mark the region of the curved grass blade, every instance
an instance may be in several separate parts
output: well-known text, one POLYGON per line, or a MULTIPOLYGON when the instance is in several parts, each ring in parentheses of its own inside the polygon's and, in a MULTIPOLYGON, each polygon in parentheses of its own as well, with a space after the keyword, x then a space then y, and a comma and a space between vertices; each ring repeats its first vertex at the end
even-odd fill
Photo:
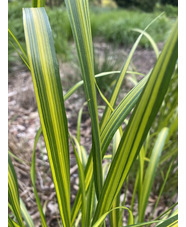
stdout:
POLYGON ((27 67, 30 71, 30 67, 27 61, 20 53, 13 43, 10 41, 10 43, 15 50, 18 54, 27 67))
POLYGON ((168 40, 167 41, 161 54, 142 93, 134 110, 124 133, 117 151, 115 156, 113 160, 102 190, 100 198, 94 215, 93 222, 94 224, 99 218, 99 217, 109 210, 111 206, 114 199, 120 190, 129 171, 138 154, 145 139, 155 117, 160 107, 168 87, 172 74, 174 70, 178 55, 178 36, 177 21, 173 30, 168 40))
POLYGON ((28 63, 28 59, 27 55, 22 47, 20 43, 11 30, 8 28, 8 32, 11 36, 15 42, 18 46, 23 55, 26 62, 28 63))
MULTIPOLYGON (((77 142, 76 142, 76 138, 75 140, 75 144, 76 143, 78 144, 75 146, 79 147, 78 146, 80 147, 80 153, 82 153, 78 156, 82 159, 83 166, 85 167, 87 162, 87 158, 88 156, 86 151, 84 147, 80 145, 80 135, 81 129, 80 131, 81 123, 82 116, 84 105, 88 103, 85 102, 83 105, 83 107, 79 110, 77 124, 77 142)), ((79 154, 79 151, 78 152, 79 154)))
MULTIPOLYGON (((78 88, 84 84, 84 81, 82 80, 78 82, 71 88, 70 88, 64 96, 64 100, 67 100, 78 88)), ((107 76, 105 75, 115 74, 119 73, 119 71, 112 71, 110 72, 102 73, 95 75, 96 79, 98 77, 107 76)))
POLYGON ((158 47, 153 39, 150 35, 151 34, 149 34, 146 32, 140 29, 131 29, 134 31, 138 32, 142 34, 142 32, 144 36, 148 39, 152 46, 156 55, 157 60, 159 56, 159 51, 158 47))
POLYGON ((8 216, 8 227, 20 227, 20 225, 18 224, 8 216))
POLYGON ((80 135, 81 129, 80 131, 81 123, 81 118, 82 120, 83 107, 85 106, 81 107, 80 111, 79 109, 77 124, 77 140, 80 144, 80 135))
POLYGON ((160 164, 162 164, 166 161, 172 157, 177 154, 178 150, 178 147, 172 150, 172 151, 167 153, 163 155, 162 156, 161 161, 160 159, 160 164))
POLYGON ((119 209, 123 209, 128 211, 129 213, 128 225, 132 225, 134 222, 133 214, 132 213, 130 209, 124 206, 119 206, 121 207, 117 207, 112 209, 101 216, 92 227, 99 227, 103 222, 108 214, 114 210, 119 209))
POLYGON ((67 122, 64 104, 62 88, 59 73, 58 63, 56 57, 51 29, 46 12, 44 8, 27 8, 23 10, 23 16, 25 36, 27 51, 34 87, 40 119, 44 137, 51 169, 53 180, 55 186, 61 218, 64 226, 70 226, 70 179, 69 156, 68 131, 67 122))
POLYGON ((154 221, 150 221, 136 224, 131 225, 127 225, 127 227, 141 227, 142 226, 143 227, 150 224, 159 223, 160 221, 161 220, 156 221, 155 219, 154 221))
POLYGON ((100 135, 99 122, 97 108, 97 102, 95 85, 94 80, 95 80, 94 75, 94 70, 93 51, 92 42, 90 21, 89 14, 89 4, 88 0, 81 0, 77 1, 71 0, 65 0, 66 5, 71 25, 79 59, 82 74, 82 78, 84 82, 85 93, 91 119, 92 135, 92 149, 94 170, 94 178, 97 197, 99 198, 102 186, 102 165, 101 148, 100 135))
POLYGON ((15 171, 11 160, 9 154, 8 157, 8 197, 10 205, 11 205, 12 211, 14 214, 17 220, 18 224, 22 227, 24 227, 24 224, 22 218, 20 204, 19 199, 19 195, 17 179, 15 171))
POLYGON ((76 146, 79 159, 81 163, 82 165, 83 163, 83 167, 85 163, 83 159, 83 155, 81 149, 81 147, 77 139, 73 136, 72 137, 74 141, 76 146))
POLYGON ((95 84, 100 95, 102 99, 110 109, 112 113, 114 110, 112 106, 111 106, 109 102, 104 95, 100 89, 96 81, 95 79, 95 84))
POLYGON ((141 183, 141 185, 143 185, 140 191, 139 201, 138 206, 139 206, 138 210, 139 214, 139 222, 143 222, 146 208, 151 190, 154 179, 158 164, 162 151, 164 147, 165 142, 168 135, 168 128, 163 128, 159 134, 156 142, 151 155, 149 164, 148 165, 144 179, 144 181, 139 183, 141 183))
POLYGON ((22 215, 28 227, 34 227, 34 224, 32 219, 29 213, 28 212, 28 211, 25 205, 22 200, 21 198, 20 201, 20 206, 22 215))
POLYGON ((82 158, 83 160, 83 166, 85 167, 87 163, 88 157, 87 151, 86 151, 85 147, 80 145, 82 158))
POLYGON ((31 170, 30 175, 31 173, 31 179, 33 188, 36 201, 40 215, 41 219, 42 227, 47 227, 46 221, 45 218, 41 204, 37 191, 36 186, 36 181, 35 176, 36 178, 35 163, 35 158, 36 146, 37 144, 42 131, 42 128, 40 127, 36 134, 34 144, 32 159, 31 170))
POLYGON ((8 32, 17 45, 19 47, 20 51, 18 49, 13 43, 10 39, 9 41, 10 43, 15 50, 18 54, 29 70, 30 70, 30 66, 29 66, 27 54, 25 52, 20 43, 11 30, 8 28, 8 32), (20 52, 21 50, 21 54, 20 52))
MULTIPOLYGON (((126 72, 129 66, 135 51, 140 41, 143 36, 144 33, 141 33, 134 44, 128 56, 126 61, 123 65, 122 69, 117 81, 111 94, 111 98, 110 98, 109 102, 112 107, 114 107, 115 104, 120 90, 121 86, 126 74, 126 72)), ((104 127, 111 113, 111 111, 109 107, 106 107, 101 120, 101 131, 104 127)), ((162 14, 161 14, 153 20, 144 30, 144 32, 160 17, 161 17, 162 14)))
POLYGON ((13 221, 8 215, 8 227, 14 227, 13 221))
MULTIPOLYGON (((78 88, 84 84, 84 81, 82 80, 78 82, 71 88, 70 88, 64 96, 64 100, 67 100, 78 88)), ((109 71, 111 72, 106 72, 100 73, 96 75, 95 74, 95 78, 97 78, 113 74, 118 74, 121 72, 119 71, 109 71)), ((125 72, 130 74, 133 73, 137 75, 141 75, 144 76, 144 74, 136 72, 129 71, 125 72)))
POLYGON ((104 155, 110 142, 114 135, 117 130, 127 116, 134 107, 149 78, 149 75, 148 75, 140 81, 123 99, 119 104, 114 111, 110 116, 107 122, 101 132, 102 150, 102 154, 104 155))
POLYGON ((24 161, 15 155, 9 150, 8 149, 8 154, 16 160, 25 165, 26 165, 25 161, 24 161))

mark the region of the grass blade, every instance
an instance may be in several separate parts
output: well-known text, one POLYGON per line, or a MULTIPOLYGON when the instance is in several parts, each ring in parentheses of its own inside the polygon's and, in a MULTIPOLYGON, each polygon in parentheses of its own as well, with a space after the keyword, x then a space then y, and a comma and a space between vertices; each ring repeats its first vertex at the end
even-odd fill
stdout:
MULTIPOLYGON (((110 226, 113 227, 119 227, 120 223, 118 220, 119 220, 120 210, 116 209, 114 209, 109 215, 110 222, 110 226)), ((116 152, 120 142, 121 138, 122 135, 120 134, 119 129, 118 129, 115 134, 113 138, 113 142, 112 155, 112 160, 116 152)), ((115 208, 120 206, 120 197, 121 193, 122 192, 118 193, 117 197, 114 199, 112 208, 115 208)), ((121 205, 123 206, 126 204, 121 205)), ((121 212, 122 214, 122 211, 121 212)))
POLYGON ((82 120, 83 107, 85 106, 81 107, 80 111, 79 109, 77 124, 77 140, 80 144, 80 135, 81 129, 80 131, 81 123, 81 118, 82 120))
POLYGON ((99 217, 109 210, 111 206, 114 199, 120 190, 129 171, 140 150, 155 117, 160 107, 163 100, 165 94, 168 88, 169 83, 176 64, 178 53, 178 42, 177 21, 173 30, 168 40, 165 45, 163 50, 153 70, 144 90, 143 91, 134 111, 133 112, 129 122, 123 135, 119 146, 111 166, 104 184, 98 204, 94 215, 93 222, 94 224, 99 218, 99 217))
MULTIPOLYGON (((67 100, 78 88, 84 84, 84 81, 82 80, 78 82, 71 88, 70 88, 64 96, 64 100, 67 100)), ((95 74, 95 78, 97 78, 113 74, 118 74, 121 72, 119 71, 109 71, 111 72, 106 72, 100 73, 96 75, 95 74)), ((139 75, 143 75, 143 76, 145 75, 137 72, 134 72, 128 71, 126 72, 130 74, 133 73, 139 75)))
POLYGON ((27 67, 30 71, 30 67, 27 61, 20 53, 13 43, 10 41, 10 43, 15 50, 18 54, 27 67))
POLYGON ((139 204, 139 221, 142 222, 144 221, 144 217, 146 208, 151 190, 154 179, 158 164, 162 151, 164 147, 165 142, 168 135, 168 128, 163 128, 159 134, 156 142, 151 155, 150 162, 149 162, 143 182, 140 182, 142 186, 141 191, 140 189, 139 204))
POLYGON ((101 132, 102 150, 102 154, 104 155, 110 142, 114 135, 117 130, 127 116, 134 107, 140 96, 140 95, 144 88, 149 77, 149 75, 148 75, 140 81, 123 99, 119 104, 114 111, 110 116, 108 119, 108 120, 101 132))
POLYGON ((148 39, 152 46, 156 55, 157 60, 159 56, 159 51, 158 47, 152 37, 146 32, 140 29, 134 29, 132 30, 138 32, 142 34, 142 32, 144 36, 148 39))
POLYGON ((45 0, 32 0, 32 7, 44 7, 45 5, 45 0))
POLYGON ((11 160, 9 156, 8 157, 8 196, 9 202, 11 206, 13 212, 17 220, 18 224, 22 227, 24 227, 24 224, 22 218, 20 205, 19 196, 18 186, 16 174, 11 160))
POLYGON ((173 208, 177 206, 178 204, 178 202, 177 202, 170 207, 164 212, 155 219, 156 220, 157 220, 162 217, 168 213, 172 212, 170 211, 174 209, 173 208))
POLYGON ((28 211, 25 205, 22 200, 21 198, 20 201, 20 206, 22 215, 28 227, 34 227, 34 224, 32 219, 29 213, 28 212, 28 211))
POLYGON ((31 170, 31 179, 33 188, 36 201, 40 215, 41 219, 42 227, 47 227, 46 221, 45 218, 41 204, 37 191, 36 187, 36 183, 35 176, 36 178, 35 165, 35 158, 36 146, 37 144, 42 131, 42 128, 40 127, 36 134, 34 144, 32 159, 31 170))
POLYGON ((44 8, 27 8, 23 10, 23 16, 25 36, 27 51, 34 87, 39 113, 44 137, 50 164, 51 170, 56 191, 61 218, 64 226, 70 226, 70 181, 69 154, 68 133, 67 122, 64 104, 63 95, 59 73, 59 69, 54 47, 54 44, 50 26, 47 15, 44 8))
POLYGON ((169 218, 161 223, 156 226, 158 227, 177 227, 178 225, 178 215, 176 215, 174 216, 169 218))
POLYGON ((101 216, 93 226, 94 227, 98 227, 102 224, 106 217, 109 213, 116 209, 123 209, 128 211, 129 213, 129 219, 128 224, 131 225, 134 223, 133 216, 133 215, 130 209, 126 207, 120 206, 122 207, 117 207, 112 209, 101 216))
POLYGON ((91 119, 92 133, 92 148, 94 171, 94 178, 97 197, 99 198, 102 186, 102 163, 101 150, 100 133, 98 116, 97 107, 97 102, 95 85, 94 80, 95 80, 94 75, 94 70, 93 51, 92 42, 90 21, 89 14, 89 7, 88 0, 82 0, 78 1, 70 0, 65 0, 66 5, 71 24, 71 27, 73 32, 74 40, 75 40, 80 64, 81 68, 82 76, 84 83, 85 92, 91 119))
POLYGON ((86 227, 89 227, 91 222, 91 218, 92 216, 93 210, 95 199, 95 189, 93 184, 93 180, 92 178, 87 194, 87 204, 86 219, 86 227))
POLYGON ((13 220, 9 217, 8 218, 8 227, 20 227, 20 225, 18 224, 13 220))
MULTIPOLYGON (((110 104, 113 108, 115 104, 121 87, 123 81, 126 74, 127 70, 129 66, 135 51, 141 39, 142 38, 144 33, 141 33, 134 44, 128 56, 126 61, 123 65, 121 72, 116 83, 112 92, 111 97, 109 101, 110 104)), ((111 111, 109 107, 106 107, 101 120, 101 131, 104 127, 111 113, 111 111)), ((162 14, 161 14, 153 20, 144 30, 144 32, 149 28, 151 24, 155 22, 162 14)))
POLYGON ((157 221, 153 220, 155 221, 150 221, 136 224, 131 225, 127 225, 127 227, 141 227, 142 226, 143 227, 150 224, 159 223, 160 221, 159 220, 157 221))
POLYGON ((24 57, 24 58, 28 64, 28 58, 26 53, 22 47, 20 43, 11 30, 11 29, 8 28, 8 32, 11 36, 15 42, 18 46, 24 57))

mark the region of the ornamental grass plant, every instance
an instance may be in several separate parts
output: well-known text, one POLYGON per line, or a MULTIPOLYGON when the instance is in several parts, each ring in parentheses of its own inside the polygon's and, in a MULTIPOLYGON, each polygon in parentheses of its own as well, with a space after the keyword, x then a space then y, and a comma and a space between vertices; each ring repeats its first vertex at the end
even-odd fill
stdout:
MULTIPOLYGON (((47 226, 45 214, 37 192, 36 183, 35 155, 36 147, 39 137, 43 133, 58 203, 62 226, 66 227, 77 226, 87 227, 108 226, 118 227, 123 225, 123 212, 128 220, 127 226, 149 226, 153 224, 157 226, 177 226, 178 218, 177 203, 173 204, 164 212, 154 219, 153 214, 146 218, 145 213, 150 195, 157 177, 162 176, 154 211, 158 205, 161 196, 167 184, 171 184, 171 174, 176 175, 177 167, 177 86, 178 68, 177 64, 178 52, 178 26, 176 21, 161 53, 152 38, 147 32, 152 23, 158 23, 158 19, 161 15, 156 18, 143 30, 136 29, 139 35, 121 69, 117 71, 94 73, 94 56, 89 13, 89 0, 65 0, 66 8, 69 17, 81 69, 82 80, 76 83, 64 96, 59 71, 50 24, 44 7, 46 2, 40 0, 32 0, 32 8, 23 8, 23 22, 27 53, 23 49, 10 29, 9 33, 18 47, 14 45, 21 58, 31 72, 41 125, 35 138, 31 168, 31 181, 41 220, 41 226, 47 226), (92 142, 90 151, 86 151, 80 142, 82 107, 79 113, 77 131, 77 137, 71 135, 68 129, 64 102, 83 84, 84 91, 91 121, 92 142), (127 71, 135 51, 143 35, 149 40, 156 54, 157 62, 147 75, 143 75, 139 72, 127 71), (72 207, 71 202, 69 143, 72 144, 78 167, 79 177, 79 189, 72 207), (96 78, 116 73, 118 75, 109 98, 106 98, 96 82, 96 78), (125 76, 131 73, 135 87, 116 105, 118 95, 125 76), (127 186, 125 188, 123 200, 121 197, 123 186, 130 178, 131 174, 135 175, 133 187, 133 193, 130 206, 126 206, 127 186), (98 111, 97 92, 101 96, 105 104, 104 111, 100 121, 98 117, 98 111), (136 196, 138 201, 137 214, 134 210, 134 203, 136 196), (143 78, 139 83, 134 79, 139 73, 143 78), (107 152, 110 143, 112 147, 112 153, 107 152), (125 130, 121 126, 124 121, 126 125, 125 130), (132 112, 130 119, 126 117, 132 112), (135 174, 133 168, 135 163, 135 174)), ((8 162, 8 192, 10 213, 8 219, 8 226, 35 226, 32 219, 19 195, 19 188, 15 171, 10 156, 8 162)))

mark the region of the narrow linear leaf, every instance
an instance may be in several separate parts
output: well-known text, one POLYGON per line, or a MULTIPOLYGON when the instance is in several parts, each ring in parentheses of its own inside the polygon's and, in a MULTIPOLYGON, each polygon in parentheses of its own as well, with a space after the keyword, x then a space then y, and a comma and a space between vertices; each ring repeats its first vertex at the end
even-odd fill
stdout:
POLYGON ((178 202, 177 202, 170 207, 164 212, 155 219, 156 220, 160 219, 162 217, 168 213, 172 210, 174 210, 172 209, 178 205, 178 202))
POLYGON ((10 41, 10 43, 15 50, 18 54, 27 67, 30 71, 30 67, 27 61, 20 53, 13 43, 10 41))
POLYGON ((143 226, 143 227, 150 224, 159 223, 160 221, 159 220, 157 221, 153 220, 155 221, 150 221, 136 224, 131 225, 127 225, 127 227, 139 227, 143 226))
POLYGON ((158 227, 174 227, 178 226, 178 215, 176 215, 174 216, 169 218, 161 223, 156 226, 158 227))
MULTIPOLYGON (((122 211, 120 212, 120 210, 116 209, 114 209, 109 215, 110 222, 110 226, 113 227, 119 227, 120 223, 119 221, 118 221, 120 217, 120 213, 121 213, 121 217, 122 215, 122 211)), ((112 160, 116 152, 119 145, 121 139, 121 135, 119 131, 120 130, 117 130, 113 138, 112 156, 112 160)), ((120 206, 120 197, 121 193, 122 192, 118 193, 117 197, 114 199, 112 208, 115 208, 120 206)), ((121 205, 124 206, 124 205, 125 204, 121 205)))
POLYGON ((99 198, 102 186, 102 163, 101 150, 100 133, 98 116, 97 107, 97 102, 95 85, 94 80, 95 80, 94 75, 94 70, 93 51, 92 42, 90 21, 89 14, 89 4, 88 0, 81 0, 77 1, 71 0, 65 0, 66 5, 71 25, 79 59, 82 74, 82 78, 84 82, 85 93, 91 119, 92 133, 92 149, 94 170, 94 178, 97 197, 99 198))
POLYGON ((148 165, 143 182, 141 182, 142 186, 141 191, 140 189, 139 206, 139 222, 143 222, 144 220, 145 211, 146 209, 149 197, 152 187, 153 182, 155 177, 155 175, 159 161, 162 151, 164 147, 165 142, 168 135, 168 128, 163 128, 160 132, 159 134, 156 142, 151 155, 149 164, 148 165))
MULTIPOLYGON (((82 80, 78 82, 71 88, 70 88, 64 96, 64 100, 67 100, 78 88, 84 84, 84 81, 82 80)), ((109 71, 111 72, 106 72, 100 73, 96 75, 95 74, 95 78, 97 78, 113 74, 118 74, 121 72, 119 71, 109 71)), ((143 75, 143 76, 145 75, 137 72, 135 72, 127 71, 128 75, 129 74, 133 73, 139 75, 143 75)))
POLYGON ((79 111, 78 115, 77 126, 77 140, 80 144, 80 135, 81 129, 80 131, 81 123, 82 116, 83 110, 83 106, 79 111))
POLYGON ((21 198, 20 200, 20 206, 22 215, 28 227, 34 227, 34 224, 32 219, 23 201, 22 200, 21 198))
MULTIPOLYGON (((140 41, 143 36, 144 33, 141 33, 134 44, 128 56, 126 61, 123 65, 119 76, 117 81, 116 82, 116 83, 110 97, 109 102, 112 107, 114 107, 115 104, 120 90, 121 86, 126 74, 128 68, 130 64, 135 51, 140 41)), ((101 120, 101 131, 104 127, 111 113, 111 111, 109 107, 106 107, 101 120)), ((153 20, 144 30, 144 32, 160 17, 161 17, 162 14, 161 14, 153 20)))
POLYGON ((152 46, 156 55, 157 60, 159 56, 159 51, 158 47, 153 39, 150 35, 151 34, 149 34, 146 32, 140 29, 132 29, 132 30, 140 33, 144 33, 142 34, 148 39, 152 46))
POLYGON ((8 156, 8 196, 9 202, 11 206, 13 212, 17 220, 18 224, 22 227, 24 227, 24 224, 22 218, 20 204, 19 199, 19 195, 17 179, 16 175, 11 159, 9 155, 8 156))
POLYGON ((45 5, 45 0, 32 0, 32 7, 44 7, 45 5))
POLYGON ((58 63, 56 57, 51 29, 47 15, 44 8, 27 8, 23 9, 23 17, 25 36, 27 51, 34 87, 40 119, 44 137, 51 169, 53 180, 55 186, 61 218, 64 226, 70 226, 70 179, 69 156, 68 131, 67 122, 64 104, 63 93, 59 73, 58 63))
POLYGON ((21 163, 25 165, 26 165, 25 161, 24 161, 15 155, 9 150, 8 151, 9 157, 10 155, 13 159, 14 157, 14 160, 16 160, 21 163))
POLYGON ((23 55, 25 60, 27 61, 25 62, 28 62, 28 58, 27 55, 24 50, 20 43, 11 30, 11 29, 8 28, 8 32, 11 36, 15 42, 18 46, 23 55))
POLYGON ((47 226, 45 218, 41 204, 37 191, 36 186, 36 176, 35 161, 35 157, 36 147, 42 131, 42 128, 40 127, 36 134, 34 143, 32 159, 31 170, 30 175, 31 173, 31 179, 33 188, 36 201, 40 215, 41 219, 42 227, 47 227, 47 226))
POLYGON ((123 209, 128 211, 129 213, 129 219, 128 224, 131 225, 134 223, 133 216, 133 215, 130 209, 126 207, 120 206, 121 207, 117 207, 112 209, 101 216, 93 226, 93 227, 97 227, 101 225, 105 219, 108 214, 114 210, 119 209, 123 209))
POLYGON ((102 150, 102 154, 104 155, 110 143, 110 142, 117 130, 123 122, 127 116, 134 107, 140 96, 148 80, 150 75, 149 74, 141 80, 122 100, 119 104, 115 109, 114 111, 110 116, 107 122, 101 132, 102 150))
POLYGON ((93 184, 93 180, 92 178, 87 194, 87 203, 86 216, 86 220, 85 224, 87 224, 84 226, 88 227, 90 226, 92 214, 93 209, 94 205, 95 197, 95 189, 93 184))
POLYGON ((13 220, 9 217, 8 218, 8 227, 20 227, 20 225, 18 224, 13 220))

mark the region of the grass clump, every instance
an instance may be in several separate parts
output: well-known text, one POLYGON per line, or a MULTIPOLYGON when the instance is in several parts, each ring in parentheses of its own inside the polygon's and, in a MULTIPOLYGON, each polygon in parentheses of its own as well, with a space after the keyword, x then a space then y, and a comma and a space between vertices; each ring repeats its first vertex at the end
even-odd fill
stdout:
MULTIPOLYGON (((108 10, 104 11, 98 16, 96 11, 91 13, 92 29, 93 37, 101 37, 107 42, 112 42, 116 44, 121 44, 125 46, 131 45, 139 35, 131 31, 132 29, 137 28, 143 29, 155 17, 156 13, 147 13, 137 10, 124 10, 118 9, 116 10, 108 10)), ((163 42, 167 37, 169 33, 172 22, 164 14, 159 20, 158 25, 154 24, 150 27, 148 32, 153 38, 157 42, 163 42)), ((150 47, 146 39, 142 39, 140 45, 144 47, 150 47)))
MULTIPOLYGON (((44 7, 45 3, 39 0, 33 2, 35 8, 23 8, 23 19, 27 56, 20 47, 20 56, 31 72, 41 125, 35 138, 31 168, 31 178, 33 189, 39 212, 42 226, 48 226, 36 186, 35 151, 38 140, 42 131, 44 138, 52 176, 55 188, 61 221, 64 227, 78 226, 87 227, 96 227, 108 224, 114 227, 123 226, 123 209, 127 212, 127 225, 143 226, 153 224, 157 226, 177 225, 178 220, 177 209, 173 210, 177 205, 176 201, 172 203, 169 208, 158 216, 146 215, 148 202, 157 173, 158 166, 166 162, 171 162, 166 173, 161 172, 163 176, 163 185, 160 189, 157 202, 154 206, 154 211, 163 192, 171 171, 175 171, 176 165, 177 149, 173 154, 169 147, 176 140, 177 124, 175 124, 177 103, 176 81, 177 75, 178 41, 178 23, 175 23, 160 55, 155 43, 151 42, 157 56, 157 61, 154 67, 139 82, 135 81, 135 85, 120 102, 117 106, 116 103, 122 84, 125 78, 136 49, 146 31, 161 15, 153 20, 140 32, 120 70, 113 72, 101 72, 95 76, 94 56, 89 13, 89 0, 65 0, 67 10, 78 56, 82 80, 77 83, 64 95, 59 73, 59 66, 56 56, 54 42, 48 17, 44 7), (68 127, 65 105, 65 101, 82 85, 84 86, 84 95, 88 108, 91 121, 91 148, 88 152, 80 143, 80 130, 83 106, 78 115, 77 137, 71 134, 68 127), (79 172, 79 189, 76 195, 75 200, 71 207, 70 156, 69 142, 72 146, 79 172), (98 86, 96 78, 114 74, 118 74, 108 100, 98 86), (135 181, 132 188, 132 197, 128 205, 126 201, 128 185, 132 167, 138 161, 137 170, 135 174, 135 181), (97 91, 105 103, 104 110, 100 121, 98 113, 97 91), (160 122, 153 127, 154 119, 159 115, 160 122), (134 206, 136 195, 138 203, 134 211, 134 206), (112 148, 111 153, 107 153, 110 144, 112 148), (127 127, 121 127, 124 121, 127 127), (126 183, 124 193, 122 186, 126 183), (169 98, 172 93, 174 97, 169 98)), ((9 157, 8 185, 10 214, 8 218, 9 226, 35 226, 26 208, 20 199, 16 174, 10 158, 9 157)), ((129 72, 133 74, 142 74, 139 72, 129 72)))

